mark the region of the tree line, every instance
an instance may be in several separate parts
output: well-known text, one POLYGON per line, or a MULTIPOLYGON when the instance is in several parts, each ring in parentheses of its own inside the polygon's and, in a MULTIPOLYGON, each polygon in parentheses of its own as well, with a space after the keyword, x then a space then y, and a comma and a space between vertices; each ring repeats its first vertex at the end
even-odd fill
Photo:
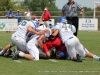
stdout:
MULTIPOLYGON (((4 16, 6 12, 2 12, 5 11, 9 11, 11 8, 14 12, 15 11, 19 9, 21 11, 25 11, 27 7, 28 8, 32 11, 35 11, 37 15, 41 16, 39 15, 41 15, 43 10, 44 10, 45 7, 48 7, 50 12, 51 12, 51 15, 54 16, 60 16, 61 14, 61 9, 57 9, 59 8, 57 7, 55 2, 57 1, 55 0, 26 0, 22 1, 18 0, 19 1, 9 0, 0 0, 0 9, 1 13, 0 11, 0 16, 4 16)), ((93 16, 93 9, 92 8, 84 7, 85 11, 85 16, 93 16)), ((100 11, 100 7, 97 7, 96 10, 97 11, 100 11)), ((96 14, 97 17, 99 15, 100 17, 100 13, 98 12, 96 14)), ((21 13, 24 14, 24 12, 21 13)))

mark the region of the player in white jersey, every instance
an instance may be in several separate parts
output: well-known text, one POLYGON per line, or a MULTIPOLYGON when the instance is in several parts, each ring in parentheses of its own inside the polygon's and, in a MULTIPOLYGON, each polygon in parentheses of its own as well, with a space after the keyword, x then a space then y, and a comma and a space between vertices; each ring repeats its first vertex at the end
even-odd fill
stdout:
MULTIPOLYGON (((20 52, 20 55, 19 53, 17 54, 21 57, 23 57, 30 60, 39 60, 39 54, 45 55, 43 56, 46 57, 45 52, 44 54, 42 50, 39 49, 41 48, 38 48, 39 44, 38 43, 38 39, 42 38, 41 37, 41 35, 33 34, 35 35, 32 35, 30 40, 28 42, 26 46, 26 48, 29 53, 30 54, 23 53, 25 52, 20 52)), ((46 32, 50 30, 46 28, 45 25, 42 25, 36 28, 37 31, 43 30, 45 32, 45 37, 47 34, 46 33, 48 33, 46 32)))
POLYGON ((23 20, 17 28, 16 32, 13 34, 12 33, 11 39, 11 43, 7 45, 3 48, 4 49, 0 51, 0 55, 3 55, 7 50, 13 46, 17 46, 19 50, 24 51, 26 51, 26 47, 24 46, 26 46, 26 42, 27 34, 29 31, 31 33, 41 35, 39 34, 44 34, 44 33, 40 31, 40 32, 35 31, 35 26, 39 24, 39 22, 37 20, 33 21, 33 24, 31 21, 23 20))
POLYGON ((58 21, 60 23, 56 23, 58 24, 53 28, 55 29, 57 34, 56 35, 59 33, 60 36, 62 41, 65 45, 67 49, 67 51, 72 60, 79 61, 77 62, 82 62, 82 60, 78 60, 76 51, 76 49, 78 53, 83 57, 85 57, 86 52, 85 54, 83 47, 83 46, 80 42, 78 38, 75 36, 74 36, 73 32, 75 32, 71 30, 74 29, 75 31, 75 27, 73 25, 69 24, 67 24, 67 22, 66 18, 62 17, 60 17, 58 21))
MULTIPOLYGON (((80 54, 80 56, 83 56, 83 54, 85 55, 85 57, 90 57, 90 58, 93 58, 98 60, 100 60, 100 57, 90 52, 85 47, 84 48, 82 44, 80 44, 81 45, 79 49, 83 51, 78 51, 79 54, 80 54), (82 54, 82 52, 84 53, 82 54), (82 49, 83 49, 83 50, 82 49)), ((62 17, 62 19, 60 17, 59 22, 63 21, 63 18, 65 21, 66 22, 66 19, 62 17)), ((74 27, 71 27, 71 30, 72 32, 75 32, 75 28, 74 27)), ((70 41, 69 41, 70 39, 68 39, 68 44, 70 41)), ((65 45, 67 47, 67 46, 70 46, 67 44, 67 45, 65 45)), ((74 56, 71 54, 71 56, 74 56)), ((54 34, 53 36, 55 36, 54 34)), ((73 42, 74 43, 75 40, 73 42)), ((73 54, 75 54, 72 52, 73 54)), ((73 47, 73 44, 72 44, 73 47)), ((70 26, 69 26, 70 27, 70 26)), ((54 33, 55 34, 55 33, 54 33)), ((63 49, 63 48, 62 48, 63 49)), ((67 49, 68 49, 68 48, 67 49)), ((76 48, 75 48, 76 49, 76 48)), ((76 51, 77 52, 77 51, 76 51)))

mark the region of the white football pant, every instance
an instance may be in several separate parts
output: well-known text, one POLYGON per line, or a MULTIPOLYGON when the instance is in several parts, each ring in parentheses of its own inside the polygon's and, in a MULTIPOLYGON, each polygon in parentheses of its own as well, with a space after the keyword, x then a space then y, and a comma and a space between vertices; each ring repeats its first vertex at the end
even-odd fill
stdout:
POLYGON ((65 45, 67 49, 68 53, 72 60, 74 57, 76 60, 76 49, 77 51, 78 52, 80 56, 85 57, 86 53, 84 50, 83 46, 80 42, 76 36, 74 36, 70 39, 68 39, 65 43, 65 45))
POLYGON ((27 51, 26 48, 26 41, 20 37, 13 34, 12 33, 11 41, 10 45, 13 46, 17 46, 20 51, 27 51))
POLYGON ((31 54, 33 56, 34 60, 39 60, 39 50, 37 46, 38 45, 37 40, 36 38, 33 38, 27 43, 26 48, 30 55, 31 54))

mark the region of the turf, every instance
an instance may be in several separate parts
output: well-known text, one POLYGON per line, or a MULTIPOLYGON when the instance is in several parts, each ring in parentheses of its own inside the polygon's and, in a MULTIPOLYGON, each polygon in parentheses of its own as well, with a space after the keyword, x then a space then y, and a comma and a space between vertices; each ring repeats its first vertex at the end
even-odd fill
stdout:
MULTIPOLYGON (((41 59, 38 61, 31 61, 24 59, 21 58, 17 61, 12 60, 12 58, 11 57, 7 58, 0 56, 0 75, 99 75, 100 73, 100 69, 99 64, 100 66, 100 61, 94 59, 88 58, 82 58, 83 60, 83 62, 81 63, 74 62, 70 60, 66 60, 50 59, 41 59)), ((82 44, 91 52, 99 56, 100 56, 100 32, 98 31, 81 31, 78 33, 78 37, 82 44)), ((3 47, 10 42, 10 40, 11 34, 14 32, 8 33, 4 32, 0 32, 0 47, 3 47)))

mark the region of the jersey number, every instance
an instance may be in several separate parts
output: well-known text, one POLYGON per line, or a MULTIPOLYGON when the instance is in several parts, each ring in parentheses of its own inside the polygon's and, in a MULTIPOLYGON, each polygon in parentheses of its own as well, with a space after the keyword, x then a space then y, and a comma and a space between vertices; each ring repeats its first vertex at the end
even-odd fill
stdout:
POLYGON ((65 24, 61 26, 63 27, 61 28, 64 28, 64 30, 72 30, 72 25, 71 24, 67 25, 65 24))
POLYGON ((27 22, 25 21, 24 21, 20 24, 23 26, 25 26, 27 22))

